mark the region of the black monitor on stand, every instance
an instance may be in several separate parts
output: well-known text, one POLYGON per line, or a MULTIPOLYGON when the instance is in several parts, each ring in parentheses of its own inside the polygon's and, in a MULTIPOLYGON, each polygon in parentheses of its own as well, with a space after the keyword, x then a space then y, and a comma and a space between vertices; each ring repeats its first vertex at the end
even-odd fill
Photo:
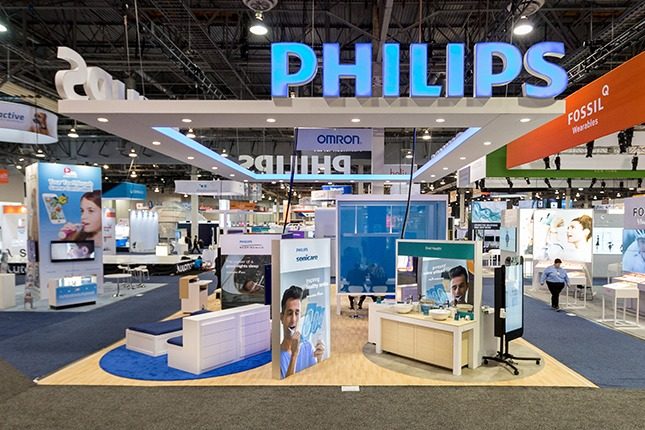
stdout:
POLYGON ((509 341, 522 337, 524 325, 524 298, 523 283, 524 276, 522 257, 518 261, 512 262, 508 265, 504 265, 495 269, 494 301, 495 313, 494 328, 495 334, 500 340, 499 350, 495 356, 483 356, 483 363, 488 365, 488 361, 494 361, 505 365, 513 370, 514 375, 519 375, 519 371, 515 364, 515 360, 535 361, 538 366, 542 358, 536 357, 518 357, 509 353, 509 341))

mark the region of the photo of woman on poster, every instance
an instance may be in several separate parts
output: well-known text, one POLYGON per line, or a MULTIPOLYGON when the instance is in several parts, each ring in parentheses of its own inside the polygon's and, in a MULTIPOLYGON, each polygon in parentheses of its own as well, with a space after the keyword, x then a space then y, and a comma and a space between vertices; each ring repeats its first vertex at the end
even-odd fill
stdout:
POLYGON ((96 190, 91 192, 87 192, 83 194, 80 200, 80 211, 81 215, 80 224, 72 223, 68 223, 63 226, 59 233, 59 238, 63 240, 79 241, 86 240, 93 240, 96 246, 102 246, 102 220, 101 197, 101 191, 96 190))
POLYGON ((535 249, 537 253, 537 258, 541 260, 551 260, 558 258, 568 261, 591 262, 592 248, 592 217, 583 210, 557 210, 555 211, 535 211, 539 221, 535 228, 535 249))

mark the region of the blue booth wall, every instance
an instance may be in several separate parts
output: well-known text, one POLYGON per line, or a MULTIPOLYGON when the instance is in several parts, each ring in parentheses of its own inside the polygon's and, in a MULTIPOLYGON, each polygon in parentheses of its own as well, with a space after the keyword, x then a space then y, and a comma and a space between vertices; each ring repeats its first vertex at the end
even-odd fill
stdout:
MULTIPOLYGON (((337 205, 338 215, 338 271, 340 278, 337 282, 339 287, 338 293, 380 293, 395 294, 396 240, 400 238, 406 207, 406 201, 345 201, 339 200, 337 205)), ((419 200, 411 202, 410 211, 404 239, 445 240, 447 228, 447 202, 443 200, 419 200)))

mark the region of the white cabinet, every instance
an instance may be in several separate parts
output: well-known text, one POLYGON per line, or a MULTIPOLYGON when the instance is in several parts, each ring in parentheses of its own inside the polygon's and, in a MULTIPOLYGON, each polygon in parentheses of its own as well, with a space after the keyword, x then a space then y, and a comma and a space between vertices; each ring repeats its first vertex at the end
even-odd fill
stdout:
POLYGON ((15 274, 0 274, 0 309, 4 309, 13 307, 16 305, 15 274))

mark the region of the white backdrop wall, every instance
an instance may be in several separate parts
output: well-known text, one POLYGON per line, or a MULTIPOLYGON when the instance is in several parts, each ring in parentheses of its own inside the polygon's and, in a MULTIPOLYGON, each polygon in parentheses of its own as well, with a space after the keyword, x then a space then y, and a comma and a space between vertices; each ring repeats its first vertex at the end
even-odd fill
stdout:
POLYGON ((130 252, 141 253, 154 252, 158 241, 159 229, 158 216, 156 212, 144 210, 132 210, 130 213, 130 252))

